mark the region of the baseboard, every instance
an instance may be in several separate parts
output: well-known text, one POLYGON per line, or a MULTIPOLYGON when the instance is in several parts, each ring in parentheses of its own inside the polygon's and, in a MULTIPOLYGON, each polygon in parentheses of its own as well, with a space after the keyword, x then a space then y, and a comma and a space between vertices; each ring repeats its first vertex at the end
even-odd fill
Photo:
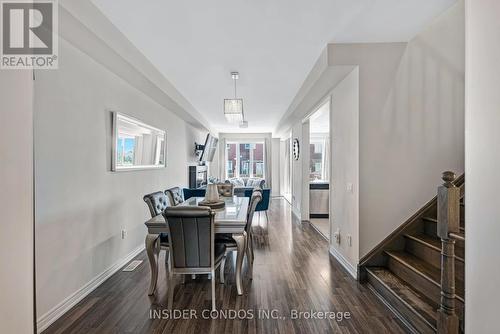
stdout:
POLYGON ((356 267, 355 267, 351 264, 349 262, 346 258, 333 247, 330 247, 330 253, 346 270, 354 279, 357 279, 357 272, 356 267))
POLYGON ((40 333, 49 327, 53 323, 94 290, 126 264, 144 250, 144 245, 141 245, 125 256, 103 272, 95 277, 90 281, 46 313, 37 319, 37 333, 40 333))

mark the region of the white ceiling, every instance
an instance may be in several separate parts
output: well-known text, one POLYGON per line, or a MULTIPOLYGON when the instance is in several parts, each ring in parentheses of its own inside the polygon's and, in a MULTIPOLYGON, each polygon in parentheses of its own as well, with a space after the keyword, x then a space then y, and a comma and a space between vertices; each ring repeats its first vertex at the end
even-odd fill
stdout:
POLYGON ((127 0, 92 0, 96 5, 165 76, 210 123, 213 128, 223 132, 272 132, 325 46, 330 42, 384 42, 407 41, 413 37, 433 18, 457 1, 455 0, 220 0, 216 1, 198 0, 151 0, 147 1, 127 0), (246 130, 226 122, 222 112, 223 98, 233 97, 233 85, 230 75, 230 71, 239 71, 238 95, 244 98, 245 115, 250 124, 246 130))

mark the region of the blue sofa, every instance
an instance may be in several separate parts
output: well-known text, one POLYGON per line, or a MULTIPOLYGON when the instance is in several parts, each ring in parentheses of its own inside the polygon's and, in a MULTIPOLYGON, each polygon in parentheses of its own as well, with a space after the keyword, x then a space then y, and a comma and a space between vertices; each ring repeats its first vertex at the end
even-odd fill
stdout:
POLYGON ((193 197, 204 197, 205 195, 206 189, 202 188, 198 188, 194 189, 190 188, 184 188, 183 190, 184 200, 186 200, 193 197))

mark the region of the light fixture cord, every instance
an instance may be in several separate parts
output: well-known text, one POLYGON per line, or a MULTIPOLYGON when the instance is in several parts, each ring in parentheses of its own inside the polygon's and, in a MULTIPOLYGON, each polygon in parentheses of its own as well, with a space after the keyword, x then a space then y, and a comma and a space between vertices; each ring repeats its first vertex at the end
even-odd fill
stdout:
POLYGON ((236 78, 233 78, 234 84, 234 90, 235 100, 237 97, 237 89, 236 78))
MULTIPOLYGON (((237 82, 236 84, 237 79, 234 77, 233 76, 234 86, 234 98, 237 99, 237 82)), ((244 122, 244 113, 242 109, 242 122, 244 122)))

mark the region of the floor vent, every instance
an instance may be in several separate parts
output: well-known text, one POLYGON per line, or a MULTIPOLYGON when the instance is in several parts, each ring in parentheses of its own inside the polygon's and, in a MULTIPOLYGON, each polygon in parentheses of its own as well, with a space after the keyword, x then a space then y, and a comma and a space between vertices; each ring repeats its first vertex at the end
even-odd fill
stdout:
POLYGON ((131 262, 121 271, 131 272, 129 271, 133 271, 144 261, 140 260, 135 260, 131 262))

